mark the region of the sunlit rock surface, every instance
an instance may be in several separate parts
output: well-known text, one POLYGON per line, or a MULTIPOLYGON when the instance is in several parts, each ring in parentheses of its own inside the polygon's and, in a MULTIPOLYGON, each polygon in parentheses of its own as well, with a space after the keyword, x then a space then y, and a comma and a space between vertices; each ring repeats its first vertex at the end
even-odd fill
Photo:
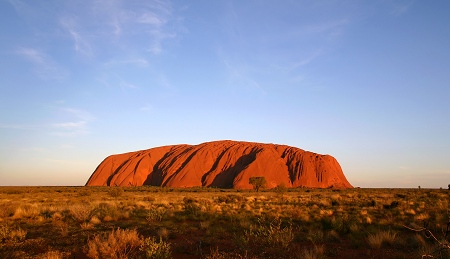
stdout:
POLYGON ((329 155, 322 155, 285 145, 269 144, 226 140, 203 143, 198 145, 176 145, 157 147, 146 150, 108 156, 97 168, 86 183, 87 186, 140 186, 145 185, 175 187, 192 187, 199 186, 242 189, 252 189, 248 178, 256 176, 264 176, 267 181, 267 188, 273 188, 282 183, 287 187, 334 188, 353 188, 347 180, 339 164, 335 158, 329 155))

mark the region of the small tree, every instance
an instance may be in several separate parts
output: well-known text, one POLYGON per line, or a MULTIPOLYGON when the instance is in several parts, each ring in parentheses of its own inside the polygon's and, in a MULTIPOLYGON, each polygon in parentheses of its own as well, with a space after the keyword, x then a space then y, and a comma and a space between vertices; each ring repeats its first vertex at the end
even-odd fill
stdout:
POLYGON ((448 190, 450 190, 450 183, 448 186, 448 190))
POLYGON ((267 183, 265 177, 259 176, 257 177, 253 177, 249 178, 249 185, 250 183, 253 187, 253 189, 257 191, 258 193, 261 188, 265 188, 267 183))

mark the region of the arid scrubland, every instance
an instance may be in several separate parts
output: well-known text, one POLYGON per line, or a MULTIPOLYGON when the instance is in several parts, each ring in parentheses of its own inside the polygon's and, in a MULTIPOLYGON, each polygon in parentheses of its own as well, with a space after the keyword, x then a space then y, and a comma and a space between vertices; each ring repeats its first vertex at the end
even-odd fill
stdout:
POLYGON ((420 258, 424 255, 435 256, 430 258, 449 258, 448 242, 449 204, 450 190, 413 189, 350 189, 342 190, 320 189, 290 189, 280 188, 258 192, 203 188, 179 189, 152 187, 0 187, 0 258, 203 258, 207 259, 236 258, 420 258))

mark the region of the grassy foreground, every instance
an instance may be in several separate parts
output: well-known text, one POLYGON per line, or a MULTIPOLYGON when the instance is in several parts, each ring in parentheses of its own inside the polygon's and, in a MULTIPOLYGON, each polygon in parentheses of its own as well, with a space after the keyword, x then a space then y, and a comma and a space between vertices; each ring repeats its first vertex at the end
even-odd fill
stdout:
POLYGON ((287 189, 281 188, 259 192, 202 188, 190 189, 177 189, 153 187, 0 187, 0 258, 203 258, 208 259, 239 258, 421 258, 425 255, 434 256, 429 258, 450 258, 448 229, 450 190, 408 189, 354 189, 340 190, 318 189, 287 189))

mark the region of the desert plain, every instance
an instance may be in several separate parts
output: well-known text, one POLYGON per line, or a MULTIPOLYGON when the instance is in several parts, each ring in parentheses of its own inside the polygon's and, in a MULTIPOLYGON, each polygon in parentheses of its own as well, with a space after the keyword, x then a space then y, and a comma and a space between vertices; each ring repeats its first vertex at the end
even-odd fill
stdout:
POLYGON ((203 258, 207 259, 230 258, 449 258, 449 205, 450 189, 368 189, 364 188, 332 189, 289 188, 283 186, 257 191, 198 187, 194 188, 179 188, 143 186, 135 187, 0 187, 0 258, 203 258))

